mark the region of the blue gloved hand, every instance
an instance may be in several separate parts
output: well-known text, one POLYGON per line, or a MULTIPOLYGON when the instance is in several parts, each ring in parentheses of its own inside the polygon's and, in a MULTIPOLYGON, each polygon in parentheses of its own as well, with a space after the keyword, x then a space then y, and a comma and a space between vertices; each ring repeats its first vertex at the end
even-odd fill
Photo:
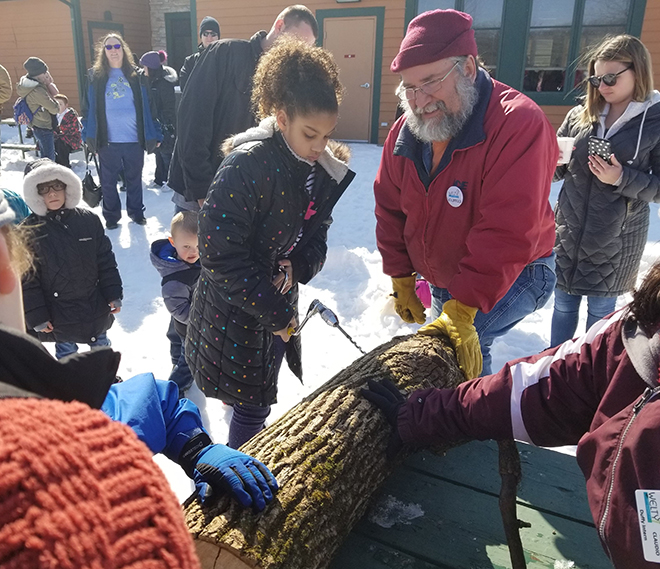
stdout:
POLYGON ((213 490, 220 490, 229 492, 245 507, 251 506, 257 511, 263 510, 268 502, 272 500, 274 492, 278 489, 277 481, 267 467, 259 461, 241 452, 224 445, 214 444, 202 448, 193 460, 194 466, 192 477, 194 481, 202 502, 210 496, 213 490))

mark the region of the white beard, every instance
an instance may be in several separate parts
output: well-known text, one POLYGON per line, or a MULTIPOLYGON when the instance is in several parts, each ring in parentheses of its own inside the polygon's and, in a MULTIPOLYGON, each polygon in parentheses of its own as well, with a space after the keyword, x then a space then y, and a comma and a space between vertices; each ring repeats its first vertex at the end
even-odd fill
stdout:
POLYGON ((406 100, 402 102, 406 118, 406 123, 414 136, 423 142, 446 141, 455 137, 461 130, 471 115, 478 97, 478 93, 473 81, 467 76, 460 74, 454 89, 460 98, 460 110, 456 112, 450 112, 443 101, 437 101, 422 108, 411 109, 410 102, 406 100), (432 112, 439 109, 443 114, 439 117, 424 120, 422 114, 432 112))

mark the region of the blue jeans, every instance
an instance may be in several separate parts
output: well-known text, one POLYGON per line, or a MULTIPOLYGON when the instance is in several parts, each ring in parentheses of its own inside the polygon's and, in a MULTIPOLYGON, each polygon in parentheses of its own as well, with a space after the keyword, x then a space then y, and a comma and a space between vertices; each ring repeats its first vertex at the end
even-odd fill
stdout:
MULTIPOLYGON (((556 288, 551 328, 551 348, 575 337, 579 316, 579 309, 583 296, 570 294, 556 288)), ((615 310, 617 297, 605 297, 587 296, 588 310, 586 328, 587 332, 594 323, 611 313, 615 310)))
POLYGON ((38 127, 32 127, 34 135, 38 142, 41 156, 55 161, 55 157, 54 134, 52 129, 45 129, 38 127))
POLYGON ((139 143, 111 143, 101 148, 98 153, 100 162, 100 180, 103 198, 102 210, 106 223, 117 223, 121 218, 121 203, 117 189, 117 182, 120 173, 123 169, 127 193, 126 200, 126 209, 129 216, 135 220, 143 218, 144 214, 142 179, 142 172, 144 161, 144 152, 139 143))
MULTIPOLYGON (((556 276, 554 271, 555 261, 555 253, 550 256, 538 259, 526 266, 502 299, 498 301, 490 312, 486 313, 478 311, 475 317, 474 324, 479 337, 483 359, 483 365, 482 376, 492 374, 492 359, 490 349, 495 338, 502 336, 528 315, 544 306, 552 294, 556 281, 556 276)), ((446 289, 440 288, 431 285, 432 299, 432 318, 437 319, 441 313, 444 303, 452 297, 446 289)))
MULTIPOLYGON (((58 360, 75 353, 78 351, 78 345, 73 342, 59 342, 55 344, 56 353, 56 357, 58 360)), ((112 345, 105 332, 95 337, 97 338, 88 344, 91 349, 108 346, 112 345)))

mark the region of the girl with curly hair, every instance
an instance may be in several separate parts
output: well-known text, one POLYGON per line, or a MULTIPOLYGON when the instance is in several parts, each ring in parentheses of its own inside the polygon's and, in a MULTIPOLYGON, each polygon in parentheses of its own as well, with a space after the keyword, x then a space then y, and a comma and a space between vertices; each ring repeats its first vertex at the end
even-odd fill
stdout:
POLYGON ((298 283, 307 284, 321 269, 325 261, 332 209, 355 175, 347 167, 348 149, 328 141, 336 125, 342 88, 338 78, 339 70, 330 53, 293 38, 282 39, 261 58, 255 75, 252 101, 261 124, 224 142, 224 156, 199 215, 199 242, 202 268, 192 306, 186 343, 186 357, 197 384, 207 396, 219 398, 234 408, 229 434, 229 446, 237 448, 261 430, 276 398, 278 373, 285 353, 290 369, 302 380, 300 337, 290 335, 297 324, 298 283))

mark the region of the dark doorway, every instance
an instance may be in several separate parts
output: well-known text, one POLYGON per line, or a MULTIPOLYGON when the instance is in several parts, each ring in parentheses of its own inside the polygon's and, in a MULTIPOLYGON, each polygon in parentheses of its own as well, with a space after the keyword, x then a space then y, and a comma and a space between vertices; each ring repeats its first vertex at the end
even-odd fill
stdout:
POLYGON ((182 66, 185 58, 190 55, 191 37, 191 27, 190 12, 178 12, 174 13, 165 13, 166 42, 168 55, 168 65, 174 68, 178 73, 182 66))

